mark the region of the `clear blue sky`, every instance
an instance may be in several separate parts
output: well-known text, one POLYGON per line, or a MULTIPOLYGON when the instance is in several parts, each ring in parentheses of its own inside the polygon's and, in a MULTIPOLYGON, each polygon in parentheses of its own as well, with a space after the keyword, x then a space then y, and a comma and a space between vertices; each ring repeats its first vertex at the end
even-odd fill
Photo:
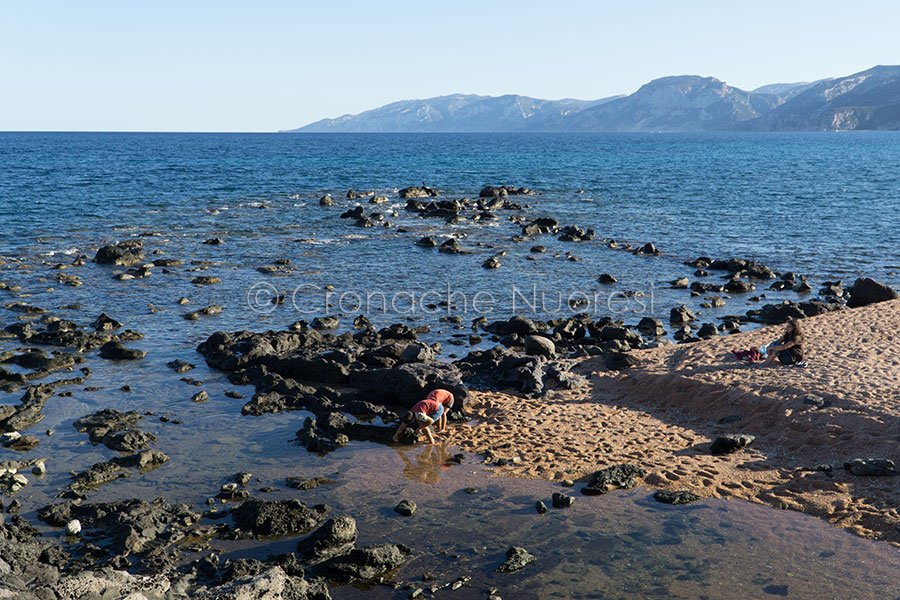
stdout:
POLYGON ((227 2, 0 0, 0 130, 271 131, 295 127, 323 117, 358 112, 400 99, 428 97, 457 92, 494 95, 516 93, 545 98, 596 98, 632 92, 649 79, 672 74, 712 75, 747 90, 767 83, 801 81, 848 74, 879 64, 900 64, 900 3, 892 0, 707 2, 499 1, 343 1, 339 0, 227 2))

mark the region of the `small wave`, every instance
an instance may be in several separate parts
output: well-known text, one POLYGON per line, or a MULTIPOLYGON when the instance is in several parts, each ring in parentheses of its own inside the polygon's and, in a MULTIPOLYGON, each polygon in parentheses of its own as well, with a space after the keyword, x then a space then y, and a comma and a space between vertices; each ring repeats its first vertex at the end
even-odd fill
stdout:
POLYGON ((340 239, 334 238, 299 238, 292 240, 296 243, 301 243, 311 245, 317 245, 340 244, 345 243, 345 241, 340 239))
POLYGON ((80 249, 75 247, 71 247, 63 250, 57 250, 45 252, 40 254, 40 256, 45 257, 51 257, 59 255, 70 256, 76 255, 80 253, 80 249))

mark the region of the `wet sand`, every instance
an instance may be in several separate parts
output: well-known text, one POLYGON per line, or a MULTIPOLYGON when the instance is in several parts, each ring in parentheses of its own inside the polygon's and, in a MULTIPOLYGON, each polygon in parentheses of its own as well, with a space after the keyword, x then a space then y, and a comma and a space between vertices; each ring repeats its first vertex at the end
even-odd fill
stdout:
POLYGON ((632 463, 647 469, 646 484, 660 488, 689 490, 707 498, 737 498, 816 515, 862 536, 900 543, 900 477, 856 477, 843 469, 844 461, 866 456, 900 461, 900 300, 803 319, 808 367, 799 368, 740 363, 730 357, 730 350, 761 345, 781 335, 783 327, 772 327, 685 345, 670 346, 636 352, 641 364, 625 372, 609 372, 594 358, 584 361, 576 368, 589 377, 589 386, 578 391, 554 392, 538 400, 500 393, 475 393, 471 406, 475 422, 453 429, 449 438, 465 450, 517 461, 497 468, 499 474, 556 480, 577 479, 613 464, 632 463), (757 437, 752 445, 726 457, 709 455, 709 444, 718 434, 747 433, 757 437), (831 472, 812 468, 831 464, 831 472), (808 403, 825 400, 823 409, 808 403))

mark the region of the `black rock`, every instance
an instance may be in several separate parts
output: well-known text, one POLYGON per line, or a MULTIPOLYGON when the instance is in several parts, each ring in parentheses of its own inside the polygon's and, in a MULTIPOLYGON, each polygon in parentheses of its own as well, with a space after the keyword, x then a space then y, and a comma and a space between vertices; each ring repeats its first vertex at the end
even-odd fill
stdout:
POLYGON ((504 572, 508 573, 517 571, 522 569, 537 559, 524 548, 520 547, 510 547, 506 553, 506 561, 496 569, 499 572, 504 572))
POLYGON ((575 498, 558 492, 552 493, 551 502, 553 508, 564 508, 572 506, 575 502, 575 498))
POLYGON ((730 454, 749 445, 755 440, 755 436, 747 434, 729 434, 715 438, 710 447, 710 453, 716 455, 730 454))
POLYGON ((328 520, 308 537, 299 542, 297 550, 306 562, 319 562, 337 556, 345 554, 353 548, 357 539, 357 525, 355 520, 348 516, 339 516, 328 520))
POLYGON ((763 592, 770 595, 785 596, 785 597, 789 595, 789 585, 780 585, 772 584, 762 588, 763 592))
POLYGON ((435 197, 439 196, 439 192, 435 189, 422 185, 424 186, 412 186, 399 190, 398 194, 401 199, 413 199, 435 197))
POLYGON ((398 568, 405 562, 412 552, 408 547, 398 544, 382 544, 351 550, 349 553, 329 559, 320 565, 321 570, 330 577, 338 579, 349 580, 355 579, 365 581, 372 580, 398 568))
POLYGON ((93 325, 94 329, 98 331, 108 331, 120 328, 124 325, 121 323, 104 313, 101 313, 94 322, 93 325))
POLYGON ((850 296, 847 302, 847 306, 851 308, 855 308, 868 305, 874 303, 898 299, 898 292, 887 285, 868 278, 857 278, 850 291, 850 296))
POLYGON ((658 319, 651 317, 643 317, 637 325, 637 329, 643 333, 654 336, 660 336, 664 334, 665 330, 662 322, 658 319))
POLYGON ((290 488, 305 491, 311 490, 321 486, 335 483, 335 481, 325 477, 301 478, 303 477, 287 477, 284 483, 290 488))
POLYGON ((711 338, 717 336, 719 332, 717 328, 714 324, 710 323, 704 323, 697 332, 697 336, 703 339, 711 338))
POLYGON ((546 505, 543 501, 537 501, 535 505, 535 508, 539 515, 540 514, 545 514, 549 511, 546 505))
POLYGON ((524 349, 526 354, 540 356, 553 357, 556 352, 556 347, 552 340, 551 340, 546 337, 537 335, 527 335, 524 340, 524 349))
POLYGON ((407 516, 408 517, 414 515, 417 509, 415 501, 405 499, 400 501, 394 509, 395 512, 403 516, 407 516))
POLYGON ((621 464, 599 470, 592 474, 587 485, 581 489, 583 494, 590 495, 596 495, 605 493, 614 489, 629 489, 635 487, 640 479, 646 475, 646 471, 640 467, 630 464, 621 464))
POLYGON ((101 358, 112 360, 136 360, 144 358, 147 353, 141 350, 128 348, 118 341, 110 341, 101 346, 99 354, 101 358))
POLYGON ((323 505, 308 507, 296 499, 268 501, 255 499, 250 499, 231 511, 235 526, 250 535, 265 537, 282 537, 303 533, 318 525, 326 516, 328 508, 323 505))
POLYGON ((857 458, 844 463, 844 469, 857 476, 886 476, 898 474, 893 460, 883 458, 857 458))
POLYGON ((604 364, 607 369, 614 370, 624 370, 640 364, 640 361, 635 357, 630 354, 623 352, 606 352, 603 354, 604 364))
POLYGON ((694 321, 696 318, 692 311, 685 305, 681 305, 670 310, 670 322, 674 324, 685 324, 694 321))
POLYGON ((501 268, 502 264, 498 257, 494 256, 489 258, 482 263, 482 267, 486 269, 494 269, 501 268))
POLYGON ((112 264, 122 266, 132 266, 140 263, 144 259, 143 242, 139 239, 128 240, 114 244, 103 246, 98 250, 95 256, 95 262, 102 264, 112 264))
POLYGON ((598 282, 602 284, 612 284, 617 282, 617 279, 613 275, 606 273, 602 273, 598 278, 598 282))
POLYGON ((653 495, 654 499, 662 503, 677 505, 687 504, 694 501, 699 500, 699 496, 687 490, 658 490, 653 495))

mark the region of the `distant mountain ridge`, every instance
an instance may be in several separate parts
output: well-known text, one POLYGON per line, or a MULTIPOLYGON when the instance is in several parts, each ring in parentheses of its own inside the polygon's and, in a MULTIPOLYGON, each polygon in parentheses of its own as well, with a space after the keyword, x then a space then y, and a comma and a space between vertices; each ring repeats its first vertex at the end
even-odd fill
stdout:
POLYGON ((593 100, 546 100, 511 94, 498 97, 456 94, 421 100, 403 100, 357 114, 320 120, 287 133, 338 132, 342 133, 387 132, 413 133, 418 132, 604 132, 749 130, 753 131, 850 130, 863 129, 900 130, 900 66, 877 66, 852 75, 805 83, 782 83, 766 85, 751 91, 741 90, 715 78, 689 75, 664 77, 649 82, 632 94, 593 100))

